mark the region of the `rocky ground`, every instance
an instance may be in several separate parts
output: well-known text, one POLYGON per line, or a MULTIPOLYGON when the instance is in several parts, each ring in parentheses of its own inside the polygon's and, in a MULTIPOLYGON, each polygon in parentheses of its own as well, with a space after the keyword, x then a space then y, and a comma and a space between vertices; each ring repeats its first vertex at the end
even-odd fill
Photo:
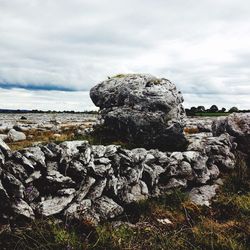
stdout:
MULTIPOLYGON (((187 120, 186 135, 189 144, 186 151, 162 152, 157 149, 147 150, 143 148, 125 149, 118 145, 92 145, 85 141, 66 141, 58 144, 51 142, 45 145, 37 142, 36 137, 31 138, 35 143, 30 147, 11 152, 6 144, 1 143, 1 160, 2 170, 1 175, 3 186, 11 187, 6 194, 5 200, 9 202, 13 199, 19 200, 15 205, 11 204, 13 214, 2 215, 2 217, 10 218, 15 216, 29 220, 35 218, 35 214, 46 216, 62 213, 67 216, 79 217, 79 207, 83 207, 87 211, 83 214, 95 223, 112 218, 122 214, 126 205, 153 197, 158 197, 173 188, 184 188, 189 190, 190 200, 199 205, 209 205, 211 200, 222 181, 220 177, 222 172, 233 169, 235 165, 235 159, 233 142, 228 134, 223 133, 215 138, 211 133, 213 119, 197 119, 197 125, 192 118, 187 120)), ((26 135, 31 135, 30 131, 40 130, 45 131, 49 130, 61 137, 66 128, 74 128, 76 132, 84 136, 85 129, 91 129, 91 123, 89 119, 77 117, 77 118, 58 116, 58 120, 43 116, 43 118, 29 116, 24 119, 6 119, 9 131, 5 128, 7 139, 5 139, 11 146, 14 141, 26 141, 26 135)))
POLYGON ((0 137, 3 141, 7 142, 11 149, 15 150, 20 149, 24 147, 30 146, 36 143, 42 143, 54 141, 61 141, 70 140, 81 136, 85 134, 85 131, 92 127, 96 120, 96 115, 76 114, 61 113, 55 114, 42 113, 8 114, 0 113, 0 137))
MULTIPOLYGON (((65 223, 72 226, 77 221, 84 221, 84 235, 88 232, 94 233, 93 245, 84 241, 87 246, 95 249, 104 248, 124 249, 126 244, 126 234, 130 235, 133 247, 127 249, 148 249, 143 238, 148 237, 156 238, 155 232, 164 236, 163 229, 168 232, 166 237, 170 237, 170 243, 166 243, 164 238, 159 239, 160 244, 171 249, 172 240, 181 245, 178 249, 193 249, 188 241, 189 236, 184 234, 179 235, 180 225, 185 225, 192 231, 192 235, 202 233, 204 229, 197 227, 195 220, 207 214, 207 210, 200 210, 202 206, 215 206, 211 200, 226 182, 227 172, 231 175, 237 161, 234 151, 234 145, 228 134, 212 126, 213 123, 220 124, 220 118, 186 118, 185 136, 189 142, 189 146, 185 152, 161 152, 157 150, 134 149, 129 150, 116 145, 102 146, 93 146, 84 141, 67 141, 69 137, 66 131, 71 131, 73 140, 77 135, 84 136, 96 122, 96 117, 76 115, 54 116, 50 115, 28 114, 23 118, 19 115, 5 115, 1 132, 9 137, 3 138, 10 147, 14 147, 11 153, 5 145, 1 144, 2 155, 0 161, 2 165, 1 180, 1 199, 6 204, 2 208, 2 223, 11 222, 12 226, 16 224, 20 226, 36 218, 37 223, 43 223, 38 227, 43 227, 56 237, 58 232, 65 234, 70 238, 62 239, 63 247, 73 236, 66 229, 62 229, 61 224, 65 227, 65 223), (15 129, 19 133, 23 133, 26 138, 20 138, 16 143, 10 138, 10 131, 15 129), (51 133, 51 137, 47 140, 37 132, 51 133), (52 215, 54 219, 48 223, 39 221, 39 218, 51 218, 52 215), (116 219, 109 225, 97 226, 101 223, 116 219), (170 190, 176 190, 174 201, 171 194, 170 190), (120 241, 113 236, 120 233, 120 241), (59 141, 55 134, 59 135, 64 142, 59 141), (110 239, 116 246, 109 245, 110 239), (169 234, 173 230, 177 235, 169 234), (161 203, 166 199, 168 203, 161 203), (196 233, 192 230, 201 230, 196 233), (138 246, 136 241, 141 241, 138 246), (136 202, 141 205, 135 206, 136 202), (133 236, 136 232, 137 238, 133 236), (42 144, 37 142, 47 142, 42 144), (17 147, 18 151, 13 151, 17 147)), ((244 203, 231 205, 237 212, 238 206, 243 212, 243 222, 249 208, 249 195, 244 190, 243 195, 244 203)), ((221 249, 245 249, 247 237, 243 230, 248 230, 241 220, 232 222, 237 224, 241 231, 240 236, 244 238, 244 243, 236 248, 230 247, 221 249)), ((222 224, 214 225, 215 221, 209 219, 201 223, 225 228, 223 230, 234 230, 235 225, 222 224)), ((17 232, 9 234, 8 228, 3 227, 1 237, 25 237, 17 232)), ((84 248, 80 243, 82 235, 78 241, 67 243, 71 245, 80 244, 79 250, 84 248)), ((240 198, 232 192, 231 197, 235 197, 235 203, 240 198)), ((37 225, 30 225, 37 234, 37 225)), ((197 241, 197 249, 204 244, 197 241)), ((235 237, 232 244, 236 244, 235 237)), ((26 243, 21 241, 21 246, 26 243)))

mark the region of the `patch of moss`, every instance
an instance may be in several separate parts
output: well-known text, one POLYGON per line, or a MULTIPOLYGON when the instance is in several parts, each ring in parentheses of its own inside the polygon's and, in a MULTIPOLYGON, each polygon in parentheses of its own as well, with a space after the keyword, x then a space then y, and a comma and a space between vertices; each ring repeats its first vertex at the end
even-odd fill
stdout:
POLYGON ((2 231, 0 234, 0 249, 4 250, 17 249, 25 249, 29 250, 38 249, 84 249, 84 242, 81 237, 74 229, 68 230, 66 226, 62 223, 58 224, 56 221, 50 220, 38 220, 40 221, 35 221, 25 227, 16 229, 12 231, 2 231))
POLYGON ((118 74, 110 77, 111 79, 114 78, 122 78, 133 75, 134 74, 118 74))

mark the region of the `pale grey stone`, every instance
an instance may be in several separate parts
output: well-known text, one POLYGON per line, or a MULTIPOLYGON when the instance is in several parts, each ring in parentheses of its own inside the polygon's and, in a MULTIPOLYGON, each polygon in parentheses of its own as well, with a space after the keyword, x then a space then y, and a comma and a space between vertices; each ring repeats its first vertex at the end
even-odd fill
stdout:
POLYGON ((8 137, 10 141, 15 142, 26 140, 26 136, 23 132, 19 132, 14 129, 11 129, 8 133, 8 137))
POLYGON ((211 186, 209 185, 205 185, 200 187, 196 187, 191 190, 189 194, 189 197, 190 201, 198 205, 201 205, 210 206, 210 201, 216 194, 216 190, 218 189, 218 185, 216 184, 215 184, 211 186))

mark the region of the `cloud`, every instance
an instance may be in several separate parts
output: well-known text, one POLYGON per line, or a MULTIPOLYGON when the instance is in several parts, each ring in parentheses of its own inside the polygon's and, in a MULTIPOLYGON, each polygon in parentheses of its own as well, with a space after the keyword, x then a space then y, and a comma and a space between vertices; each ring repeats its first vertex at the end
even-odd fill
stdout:
MULTIPOLYGON (((128 73, 143 72, 165 77, 174 82, 183 93, 186 100, 185 105, 190 106, 196 99, 198 105, 205 103, 210 104, 222 100, 228 107, 237 100, 236 106, 242 106, 250 105, 246 98, 250 90, 250 46, 250 36, 249 32, 250 16, 250 3, 246 0, 238 2, 231 0, 205 0, 201 1, 191 0, 160 0, 156 1, 146 0, 129 0, 125 1, 109 0, 42 0, 0 0, 0 87, 12 89, 20 87, 27 90, 19 90, 19 95, 23 91, 33 93, 29 100, 35 108, 46 107, 42 104, 30 99, 35 98, 42 98, 39 93, 35 94, 34 90, 48 90, 48 95, 53 99, 53 94, 49 95, 49 90, 66 90, 82 92, 86 92, 94 85, 112 75, 119 73, 128 73)), ((0 96, 0 107, 14 104, 6 103, 1 89, 0 96)), ((71 100, 73 93, 63 91, 65 100, 71 100)), ((22 108, 23 102, 19 101, 14 105, 22 108)), ((54 109, 61 109, 57 101, 54 109)), ((80 103, 76 107, 82 107, 80 103)))
POLYGON ((38 91, 22 89, 14 89, 10 90, 6 89, 0 89, 1 95, 1 109, 21 109, 28 110, 37 109, 46 111, 47 110, 54 110, 58 111, 71 110, 77 111, 94 110, 98 110, 94 105, 89 97, 89 91, 82 91, 72 92, 49 90, 51 91, 45 90, 40 90, 38 91))

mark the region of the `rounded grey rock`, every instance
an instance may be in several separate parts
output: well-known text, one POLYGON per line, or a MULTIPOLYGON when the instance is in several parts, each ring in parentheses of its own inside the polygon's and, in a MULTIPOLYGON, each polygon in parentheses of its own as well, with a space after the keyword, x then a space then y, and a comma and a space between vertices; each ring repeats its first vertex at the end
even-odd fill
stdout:
POLYGON ((116 139, 126 141, 139 147, 152 148, 158 148, 162 150, 172 150, 183 149, 186 145, 186 140, 183 134, 183 128, 185 124, 185 112, 182 105, 183 99, 181 93, 177 90, 175 85, 168 80, 163 78, 157 78, 151 75, 143 74, 131 74, 127 75, 119 75, 102 82, 91 89, 90 96, 95 105, 100 107, 102 116, 103 126, 106 132, 116 139))

